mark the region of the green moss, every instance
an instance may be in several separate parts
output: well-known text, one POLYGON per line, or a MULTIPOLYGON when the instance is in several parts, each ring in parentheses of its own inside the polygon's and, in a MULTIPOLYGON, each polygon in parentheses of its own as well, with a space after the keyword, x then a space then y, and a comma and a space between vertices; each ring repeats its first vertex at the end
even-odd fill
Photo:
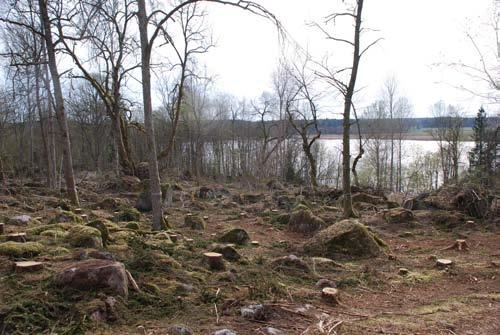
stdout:
POLYGON ((136 221, 140 221, 141 217, 141 214, 137 209, 133 208, 126 208, 120 212, 116 218, 118 221, 129 222, 136 221))
POLYGON ((50 224, 31 228, 26 230, 26 233, 31 236, 35 235, 39 235, 43 232, 47 230, 58 230, 65 231, 69 229, 74 225, 70 223, 56 223, 54 224, 50 224))
POLYGON ((43 245, 37 242, 26 242, 24 243, 9 241, 10 242, 0 243, 0 254, 3 255, 16 258, 21 257, 32 257, 40 254, 45 248, 43 245))
POLYGON ((62 230, 56 229, 49 229, 40 233, 40 236, 51 237, 55 239, 61 239, 67 237, 68 233, 68 232, 62 230))
POLYGON ((54 256, 59 256, 64 255, 70 253, 70 252, 67 248, 61 247, 58 247, 51 249, 47 252, 50 252, 48 253, 54 256))
POLYGON ((290 214, 285 214, 282 214, 274 216, 271 220, 271 224, 286 225, 289 223, 290 218, 290 214))
POLYGON ((103 246, 101 232, 97 229, 93 227, 81 225, 74 225, 70 230, 68 235, 67 240, 70 245, 74 247, 86 247, 99 248, 103 246))

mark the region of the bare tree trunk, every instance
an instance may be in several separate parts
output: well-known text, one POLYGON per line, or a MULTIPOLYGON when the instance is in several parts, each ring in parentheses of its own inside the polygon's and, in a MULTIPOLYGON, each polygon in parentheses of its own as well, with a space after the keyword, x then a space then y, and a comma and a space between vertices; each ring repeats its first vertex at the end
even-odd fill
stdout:
POLYGON ((148 37, 148 23, 145 0, 138 0, 138 15, 140 35, 142 67, 141 65, 144 117, 144 121, 145 125, 147 142, 149 150, 149 163, 150 185, 153 214, 152 228, 157 231, 163 229, 163 213, 161 199, 162 195, 161 190, 154 132, 154 128, 152 116, 151 85, 150 62, 151 46, 148 37))
POLYGON ((66 184, 67 194, 71 202, 75 205, 79 205, 79 201, 75 183, 72 162, 71 144, 70 143, 69 130, 64 107, 64 102, 55 54, 55 48, 53 43, 49 18, 47 8, 47 4, 46 0, 39 0, 39 5, 44 34, 47 51, 49 69, 50 69, 54 91, 56 110, 56 117, 57 117, 61 133, 61 138, 63 153, 65 180, 66 184))
POLYGON ((343 212, 344 217, 348 218, 355 216, 352 206, 351 184, 350 171, 350 113, 355 87, 361 54, 360 51, 360 39, 362 18, 363 0, 358 0, 357 3, 354 37, 354 48, 352 69, 349 83, 345 97, 343 119, 343 167, 343 191, 344 195, 343 212))

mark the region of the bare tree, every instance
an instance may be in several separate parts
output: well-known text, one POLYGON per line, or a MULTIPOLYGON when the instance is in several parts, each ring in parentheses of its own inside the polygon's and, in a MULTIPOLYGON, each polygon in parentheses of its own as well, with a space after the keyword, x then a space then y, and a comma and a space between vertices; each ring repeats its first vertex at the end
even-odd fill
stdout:
POLYGON ((318 24, 313 24, 323 32, 327 40, 344 44, 352 48, 352 61, 350 65, 339 68, 331 68, 328 63, 322 64, 322 70, 317 74, 342 95, 344 100, 343 105, 343 159, 342 163, 343 169, 343 181, 342 183, 344 196, 343 207, 344 217, 351 217, 355 216, 352 206, 351 187, 351 178, 350 174, 351 166, 350 138, 351 116, 351 109, 353 105, 353 97, 355 93, 357 77, 361 58, 369 49, 379 41, 378 39, 370 43, 365 47, 361 46, 362 18, 364 0, 356 0, 353 9, 344 12, 332 14, 326 17, 325 24, 335 24, 337 20, 346 18, 352 20, 354 24, 353 39, 350 40, 336 36, 327 31, 327 29, 318 24))

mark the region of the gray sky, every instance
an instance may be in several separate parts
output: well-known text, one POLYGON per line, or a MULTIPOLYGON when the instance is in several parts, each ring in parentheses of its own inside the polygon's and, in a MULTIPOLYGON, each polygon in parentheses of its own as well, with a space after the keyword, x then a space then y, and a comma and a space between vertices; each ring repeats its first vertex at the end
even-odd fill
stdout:
MULTIPOLYGON (((452 87, 471 81, 457 70, 446 66, 440 67, 433 64, 461 61, 476 65, 478 58, 466 37, 467 30, 476 36, 482 47, 493 49, 495 43, 493 32, 486 24, 492 18, 493 0, 366 0, 364 14, 365 26, 380 31, 365 36, 364 42, 369 42, 375 37, 384 37, 383 41, 372 49, 362 61, 359 84, 363 89, 357 96, 358 107, 366 106, 380 94, 382 83, 388 75, 394 74, 400 82, 400 93, 408 97, 415 107, 415 116, 426 116, 430 114, 428 107, 441 98, 449 103, 462 105, 470 115, 474 114, 481 103, 487 102, 474 98, 470 94, 452 87)), ((209 6, 209 18, 218 46, 202 58, 211 73, 216 75, 216 85, 218 89, 241 97, 254 98, 270 88, 270 79, 280 53, 276 32, 272 24, 261 19, 224 6, 209 6)), ((307 26, 307 22, 315 21, 320 22, 325 15, 340 10, 340 0, 260 0, 261 4, 277 15, 292 37, 319 60, 326 54, 336 50, 336 45, 326 41, 318 30, 307 26)), ((324 110, 323 117, 336 117, 330 111, 324 110)), ((335 55, 333 59, 341 59, 343 55, 335 55)), ((475 88, 484 89, 477 84, 473 84, 475 88)))

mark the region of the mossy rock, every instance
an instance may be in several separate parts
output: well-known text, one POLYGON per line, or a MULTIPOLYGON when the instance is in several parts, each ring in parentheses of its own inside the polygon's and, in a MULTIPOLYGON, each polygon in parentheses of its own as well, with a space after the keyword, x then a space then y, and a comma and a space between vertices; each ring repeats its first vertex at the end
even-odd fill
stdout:
POLYGON ((87 226, 92 227, 96 229, 98 229, 101 234, 102 242, 105 247, 108 245, 109 237, 109 230, 105 223, 105 220, 104 220, 96 219, 98 220, 94 220, 87 224, 87 226))
POLYGON ((223 258, 230 261, 237 261, 241 259, 241 255, 238 252, 233 246, 229 245, 224 245, 216 244, 211 247, 211 251, 214 252, 222 254, 223 258))
POLYGON ((44 251, 45 247, 41 244, 37 242, 25 242, 25 243, 9 241, 10 242, 0 243, 0 255, 3 255, 15 258, 27 257, 31 257, 39 255, 40 253, 44 251))
POLYGON ((103 242, 101 232, 96 228, 89 226, 79 225, 75 225, 69 230, 69 234, 67 238, 67 242, 74 247, 103 248, 103 242))
POLYGON ((141 217, 141 214, 137 209, 133 208, 126 208, 119 213, 116 218, 119 221, 125 222, 140 221, 141 217))
POLYGON ((293 209, 293 211, 308 210, 310 210, 309 206, 306 205, 308 204, 302 203, 298 203, 293 209))
POLYGON ((219 241, 227 243, 232 243, 236 244, 241 245, 247 244, 249 242, 250 238, 248 234, 244 229, 239 228, 235 228, 223 233, 223 234, 219 239, 219 241))
POLYGON ((68 233, 68 232, 58 229, 47 229, 49 230, 45 230, 39 234, 41 235, 39 236, 50 237, 56 239, 62 239, 67 237, 68 233))
POLYGON ((63 210, 58 213, 50 222, 50 224, 65 223, 74 223, 81 224, 83 223, 83 219, 78 215, 72 212, 63 210))
POLYGON ((414 218, 413 212, 410 210, 400 207, 396 207, 398 208, 394 208, 387 210, 384 214, 384 219, 389 223, 407 223, 411 222, 414 218))
POLYGON ((431 212, 431 217, 432 223, 443 229, 453 229, 458 227, 463 224, 464 224, 465 220, 465 215, 459 212, 454 211, 440 210, 436 210, 431 212))
POLYGON ((366 227, 357 220, 353 219, 345 219, 321 231, 308 241, 304 246, 304 250, 308 255, 330 258, 369 258, 379 256, 384 253, 381 244, 381 238, 375 238, 373 233, 369 231, 366 227))
POLYGON ((131 221, 133 222, 128 222, 125 226, 125 228, 135 230, 139 230, 140 228, 140 224, 139 222, 135 222, 131 221))
POLYGON ((118 198, 106 198, 101 201, 95 205, 95 209, 96 208, 98 207, 102 209, 113 210, 118 210, 127 206, 128 205, 126 201, 122 199, 118 198))
POLYGON ((294 232, 305 233, 311 233, 318 230, 322 227, 325 226, 325 222, 320 218, 316 216, 308 209, 300 209, 295 211, 291 214, 289 219, 288 226, 289 230, 294 232))
POLYGON ((111 236, 114 243, 121 244, 128 244, 128 241, 138 235, 135 232, 131 231, 120 230, 122 231, 117 231, 112 234, 111 236))
POLYGON ((71 223, 57 223, 53 224, 43 225, 27 229, 26 231, 27 235, 31 235, 31 236, 35 235, 39 235, 48 230, 58 230, 65 231, 71 228, 71 227, 75 225, 71 223))
POLYGON ((184 225, 194 230, 204 230, 206 229, 206 225, 205 221, 201 216, 197 215, 186 215, 184 218, 184 225))

